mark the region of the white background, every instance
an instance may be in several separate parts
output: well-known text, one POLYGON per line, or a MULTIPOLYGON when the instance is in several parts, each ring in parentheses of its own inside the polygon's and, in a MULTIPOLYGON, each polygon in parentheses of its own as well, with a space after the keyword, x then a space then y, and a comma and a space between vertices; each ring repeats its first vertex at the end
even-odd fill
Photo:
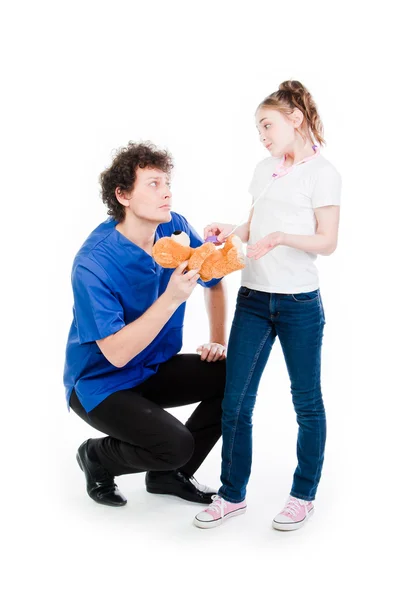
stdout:
MULTIPOLYGON (((398 145, 399 135, 398 34, 391 2, 207 2, 170 2, 19 2, 2 14, 1 23, 3 82, 1 119, 2 155, 2 363, 2 539, 6 557, 6 598, 100 598, 120 597, 320 598, 375 596, 395 597, 399 478, 398 299, 398 145), (172 192, 175 211, 183 213, 200 232, 212 220, 233 222, 242 217, 250 201, 247 189, 255 164, 266 155, 257 138, 253 117, 256 105, 285 79, 300 79, 316 98, 328 144, 323 153, 343 175, 343 189, 339 247, 332 256, 318 258, 326 320, 323 354, 323 390, 328 420, 326 458, 313 521, 297 532, 286 534, 271 529, 271 520, 287 498, 295 465, 296 424, 281 347, 276 343, 261 384, 254 419, 254 458, 246 515, 210 532, 196 529, 190 524, 199 507, 174 498, 151 496, 144 491, 144 475, 124 476, 117 481, 129 504, 121 510, 98 506, 86 496, 83 477, 75 461, 76 446, 95 432, 66 409, 62 379, 65 343, 72 315, 70 272, 73 257, 88 234, 107 214, 99 196, 98 175, 111 162, 111 151, 131 141, 149 140, 170 150, 175 161, 172 192)), ((207 339, 207 322, 200 288, 188 302, 183 351, 191 352, 207 339)), ((220 442, 196 474, 199 481, 219 487, 220 442)), ((228 277, 230 322, 240 274, 228 277)), ((184 421, 191 409, 187 407, 171 411, 184 421)))

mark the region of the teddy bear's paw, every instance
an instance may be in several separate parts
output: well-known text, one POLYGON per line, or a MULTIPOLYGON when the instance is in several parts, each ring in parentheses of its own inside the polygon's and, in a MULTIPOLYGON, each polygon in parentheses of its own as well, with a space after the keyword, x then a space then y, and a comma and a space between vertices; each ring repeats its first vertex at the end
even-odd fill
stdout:
POLYGON ((239 236, 233 234, 227 237, 224 247, 221 249, 226 255, 232 248, 236 248, 237 251, 239 255, 244 253, 243 252, 243 244, 239 236))
POLYGON ((224 265, 225 275, 235 271, 243 269, 245 266, 245 257, 241 249, 238 251, 237 247, 233 247, 226 255, 224 265))

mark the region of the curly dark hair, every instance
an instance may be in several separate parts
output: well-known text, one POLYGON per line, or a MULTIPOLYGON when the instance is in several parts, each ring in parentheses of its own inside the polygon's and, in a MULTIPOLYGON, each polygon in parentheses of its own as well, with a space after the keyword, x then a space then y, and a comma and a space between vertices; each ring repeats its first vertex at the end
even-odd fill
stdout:
POLYGON ((159 150, 155 145, 150 142, 135 143, 130 141, 126 147, 119 148, 115 153, 113 161, 110 167, 102 172, 100 176, 101 192, 103 202, 107 207, 107 214, 119 222, 124 220, 125 216, 125 208, 118 200, 115 193, 116 188, 129 192, 133 190, 136 179, 136 168, 157 168, 170 175, 173 168, 172 156, 165 150, 159 150))

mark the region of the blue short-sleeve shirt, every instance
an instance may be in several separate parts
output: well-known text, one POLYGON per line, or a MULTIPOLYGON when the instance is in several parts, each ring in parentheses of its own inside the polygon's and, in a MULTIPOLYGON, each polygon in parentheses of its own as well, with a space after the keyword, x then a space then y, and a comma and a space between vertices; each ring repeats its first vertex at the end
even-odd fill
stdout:
MULTIPOLYGON (((156 372, 160 364, 171 358, 181 350, 185 303, 181 304, 156 337, 149 345, 122 368, 114 367, 102 354, 96 341, 115 333, 142 315, 166 289, 173 270, 160 267, 152 257, 121 234, 116 228, 117 222, 109 219, 97 227, 89 236, 75 257, 72 270, 72 283, 74 300, 73 319, 67 342, 64 375, 67 404, 73 389, 88 413, 113 392, 137 386, 156 372)), ((171 211, 171 222, 157 226, 155 241, 161 237, 171 236, 174 231, 184 231, 190 236, 190 247, 198 247, 204 241, 183 216, 171 211)), ((205 287, 212 287, 221 280, 214 279, 206 283, 199 280, 199 284, 205 287)))

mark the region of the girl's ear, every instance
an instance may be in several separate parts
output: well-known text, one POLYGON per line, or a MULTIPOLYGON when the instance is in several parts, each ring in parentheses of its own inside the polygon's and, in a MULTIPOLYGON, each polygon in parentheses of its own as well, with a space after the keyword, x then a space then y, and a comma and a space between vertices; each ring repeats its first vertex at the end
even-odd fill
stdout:
POLYGON ((289 117, 292 123, 295 128, 300 128, 304 120, 304 116, 302 112, 297 108, 294 108, 293 112, 292 113, 289 117))

